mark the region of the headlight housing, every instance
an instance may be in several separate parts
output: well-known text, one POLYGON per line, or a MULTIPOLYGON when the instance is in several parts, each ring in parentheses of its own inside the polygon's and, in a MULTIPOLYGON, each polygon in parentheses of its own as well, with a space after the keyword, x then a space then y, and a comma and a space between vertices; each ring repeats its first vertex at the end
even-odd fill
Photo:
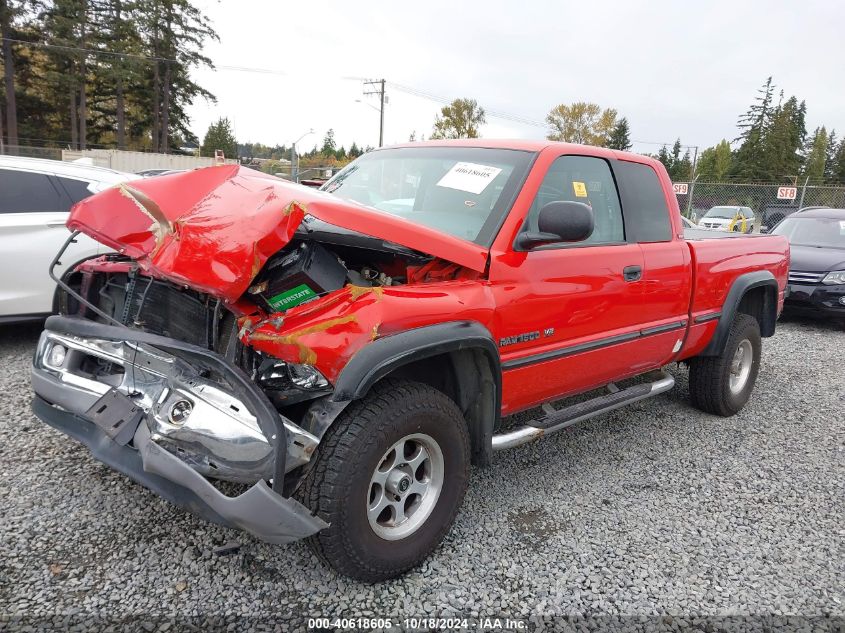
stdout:
POLYGON ((287 404, 309 399, 331 390, 330 383, 317 368, 311 365, 290 363, 274 358, 265 358, 258 368, 257 381, 260 386, 269 395, 287 404))
POLYGON ((845 284, 845 270, 841 271, 833 271, 827 274, 822 280, 822 284, 830 285, 845 284))

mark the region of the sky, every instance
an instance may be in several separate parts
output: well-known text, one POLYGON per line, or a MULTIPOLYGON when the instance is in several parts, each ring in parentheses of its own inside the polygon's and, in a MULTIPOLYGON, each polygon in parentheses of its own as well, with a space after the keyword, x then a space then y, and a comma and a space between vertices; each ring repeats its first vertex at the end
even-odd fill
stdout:
POLYGON ((608 1, 498 0, 389 2, 385 0, 298 2, 271 0, 195 0, 221 38, 204 49, 218 69, 195 69, 194 80, 217 96, 216 104, 198 100, 189 110, 193 130, 201 140, 209 124, 224 115, 233 122, 237 140, 288 145, 304 136, 298 146, 304 152, 319 144, 330 127, 339 145, 378 146, 379 115, 376 96, 364 96, 364 79, 386 79, 385 145, 407 141, 412 133, 428 136, 443 99, 472 97, 489 112, 480 135, 490 138, 544 138, 548 131, 541 123, 556 104, 589 101, 615 109, 629 120, 635 152, 654 152, 679 137, 684 145, 706 147, 737 136, 736 119, 746 110, 769 75, 784 94, 807 100, 809 132, 821 124, 845 132, 845 3, 830 1, 608 1), (407 89, 431 95, 434 99, 409 94, 407 89), (532 126, 512 119, 540 123, 532 126))

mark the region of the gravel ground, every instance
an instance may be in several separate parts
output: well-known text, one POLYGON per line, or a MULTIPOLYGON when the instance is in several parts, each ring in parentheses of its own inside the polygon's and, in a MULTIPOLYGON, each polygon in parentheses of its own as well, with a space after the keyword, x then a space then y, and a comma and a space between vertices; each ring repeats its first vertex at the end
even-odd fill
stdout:
POLYGON ((585 423, 533 445, 498 454, 493 468, 475 471, 459 521, 434 556, 405 578, 369 586, 339 577, 319 564, 302 544, 270 546, 192 517, 96 462, 85 449, 38 421, 30 412, 29 361, 40 328, 33 326, 0 327, 0 612, 60 623, 89 614, 119 618, 219 616, 224 624, 239 615, 270 617, 280 630, 302 630, 313 616, 509 615, 514 617, 607 614, 676 614, 660 621, 671 626, 683 615, 844 615, 845 611, 845 377, 842 366, 845 332, 833 325, 808 321, 782 322, 775 338, 765 340, 762 368, 751 404, 738 416, 726 420, 699 413, 687 405, 687 371, 672 367, 679 384, 672 392, 585 423), (243 545, 235 554, 220 556, 212 550, 235 539, 243 545))

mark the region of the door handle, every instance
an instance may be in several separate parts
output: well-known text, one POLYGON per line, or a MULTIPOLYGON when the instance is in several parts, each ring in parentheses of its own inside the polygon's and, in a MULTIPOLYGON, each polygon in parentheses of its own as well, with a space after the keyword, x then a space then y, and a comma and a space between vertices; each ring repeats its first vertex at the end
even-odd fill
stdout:
POLYGON ((66 220, 56 220, 52 221, 48 221, 46 222, 46 226, 52 228, 57 228, 62 227, 62 228, 66 226, 66 220))
POLYGON ((632 282, 637 281, 641 278, 642 274, 642 270, 641 266, 635 265, 624 267, 623 272, 623 277, 626 282, 632 282))

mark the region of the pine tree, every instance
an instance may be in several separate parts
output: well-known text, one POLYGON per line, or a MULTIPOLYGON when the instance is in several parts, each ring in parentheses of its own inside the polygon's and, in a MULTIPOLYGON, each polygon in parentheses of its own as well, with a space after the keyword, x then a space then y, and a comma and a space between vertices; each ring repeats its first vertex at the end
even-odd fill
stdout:
POLYGON ((628 151, 632 146, 630 138, 630 131, 628 122, 626 117, 622 117, 615 125, 609 137, 607 145, 608 148, 624 151, 628 151))
POLYGON ((827 143, 827 150, 825 162, 824 178, 826 182, 833 182, 835 179, 835 172, 837 151, 839 147, 836 136, 835 130, 831 130, 828 136, 827 143))
POLYGON ((238 146, 229 119, 224 117, 213 123, 209 127, 204 138, 200 151, 202 156, 214 157, 216 150, 223 150, 225 157, 232 158, 237 158, 238 146))
POLYGON ((736 154, 733 171, 737 175, 752 179, 759 179, 765 169, 762 163, 762 149, 771 114, 773 96, 775 87, 772 83, 772 77, 768 77, 762 88, 758 90, 758 96, 745 114, 740 116, 737 125, 741 132, 736 141, 742 141, 736 154))
POLYGON ((143 54, 143 44, 136 25, 137 17, 137 2, 133 0, 89 0, 91 8, 91 21, 94 32, 100 34, 96 47, 119 55, 107 55, 97 58, 97 71, 93 78, 95 101, 93 105, 96 112, 92 122, 95 134, 102 140, 112 135, 119 149, 126 149, 128 141, 128 130, 139 116, 144 121, 147 117, 136 107, 135 116, 128 122, 129 113, 136 100, 135 95, 144 92, 144 72, 149 69, 148 64, 128 56, 139 56, 143 54))
POLYGON ((716 145, 702 151, 697 164, 696 169, 698 179, 705 182, 710 181, 721 181, 727 176, 730 170, 732 161, 732 153, 729 142, 724 139, 716 145))
POLYGON ((187 0, 138 0, 139 16, 139 27, 146 49, 146 54, 157 59, 152 64, 150 87, 147 94, 152 120, 152 150, 167 152, 171 148, 170 135, 174 133, 190 138, 186 108, 197 96, 215 102, 213 94, 191 80, 189 72, 192 67, 199 66, 213 67, 211 60, 201 52, 206 41, 219 39, 205 16, 187 0))
POLYGON ((692 175, 692 167, 690 155, 688 149, 682 156, 681 152, 684 146, 681 143, 680 139, 676 139, 671 151, 664 145, 654 157, 662 163, 666 168, 671 180, 676 181, 681 181, 691 179, 692 175))
POLYGON ((823 181, 828 153, 828 144, 829 138, 826 130, 824 126, 816 128, 808 145, 808 149, 802 173, 802 177, 807 178, 811 181, 816 182, 823 181))
POLYGON ((845 137, 839 143, 836 150, 833 154, 831 162, 830 173, 830 178, 831 182, 842 185, 845 185, 845 137))
MULTIPOLYGON (((0 0, 0 33, 4 78, 3 82, 5 102, 5 136, 10 145, 15 146, 19 144, 17 94, 15 78, 16 74, 16 59, 17 53, 11 39, 20 39, 15 23, 26 13, 26 3, 22 0, 0 0)), ((4 127, 0 125, 0 138, 4 127)))
POLYGON ((671 174, 671 170, 673 165, 673 159, 666 146, 664 144, 661 148, 658 153, 655 157, 663 164, 667 171, 671 174))
POLYGON ((54 0, 45 13, 44 27, 52 43, 65 48, 48 49, 48 56, 52 62, 48 81, 52 96, 60 110, 65 113, 65 129, 70 129, 70 143, 72 148, 85 149, 87 144, 87 117, 88 77, 87 73, 89 54, 81 50, 88 47, 89 23, 88 4, 86 0, 54 0), (65 102, 63 107, 59 105, 63 98, 65 102))
POLYGON ((801 153, 805 143, 806 135, 805 121, 806 109, 804 102, 799 103, 794 96, 777 106, 770 116, 770 121, 765 131, 759 151, 754 179, 779 180, 799 175, 803 160, 801 153))
POLYGON ((328 157, 335 156, 336 146, 336 142, 334 136, 334 129, 329 129, 326 133, 320 153, 324 156, 328 157))

